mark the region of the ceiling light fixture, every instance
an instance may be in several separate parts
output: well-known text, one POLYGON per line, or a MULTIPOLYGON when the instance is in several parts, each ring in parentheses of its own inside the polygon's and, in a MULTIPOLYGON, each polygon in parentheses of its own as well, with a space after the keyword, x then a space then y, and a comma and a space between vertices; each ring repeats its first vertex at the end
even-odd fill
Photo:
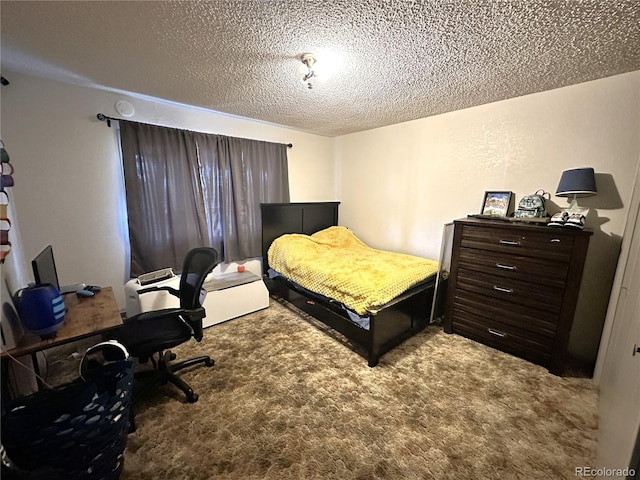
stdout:
POLYGON ((302 77, 302 81, 306 84, 308 89, 313 89, 313 84, 312 86, 311 80, 316 74, 313 67, 317 60, 315 56, 311 53, 304 53, 301 58, 302 63, 306 66, 306 70, 302 77))

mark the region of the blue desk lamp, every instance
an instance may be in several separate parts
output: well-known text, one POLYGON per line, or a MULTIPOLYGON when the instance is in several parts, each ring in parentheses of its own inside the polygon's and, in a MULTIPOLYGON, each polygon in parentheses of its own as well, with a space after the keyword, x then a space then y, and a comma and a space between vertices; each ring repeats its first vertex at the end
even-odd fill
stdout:
POLYGON ((572 197, 570 207, 566 210, 569 214, 578 213, 586 216, 589 210, 589 208, 579 207, 577 203, 577 198, 596 195, 597 192, 594 169, 587 166, 587 168, 577 168, 566 170, 563 172, 555 195, 561 197, 572 197))

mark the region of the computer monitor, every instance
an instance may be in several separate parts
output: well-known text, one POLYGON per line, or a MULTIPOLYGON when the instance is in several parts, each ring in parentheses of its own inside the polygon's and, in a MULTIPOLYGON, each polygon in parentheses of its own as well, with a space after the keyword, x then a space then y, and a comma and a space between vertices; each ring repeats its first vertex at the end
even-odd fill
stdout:
POLYGON ((36 284, 43 284, 48 283, 54 285, 58 290, 60 289, 52 248, 50 244, 32 260, 32 267, 36 284))

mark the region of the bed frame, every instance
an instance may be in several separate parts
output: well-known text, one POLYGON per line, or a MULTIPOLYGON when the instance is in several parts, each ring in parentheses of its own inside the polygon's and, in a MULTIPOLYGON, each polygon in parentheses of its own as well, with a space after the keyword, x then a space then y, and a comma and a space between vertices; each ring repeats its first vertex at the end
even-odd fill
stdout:
POLYGON ((269 268, 267 252, 273 240, 284 234, 299 233, 310 235, 318 231, 338 224, 338 210, 339 202, 317 202, 313 203, 277 203, 261 204, 262 228, 263 277, 271 296, 285 300, 346 337, 348 345, 356 352, 366 358, 370 367, 375 367, 382 355, 425 328, 429 323, 435 284, 435 275, 422 282, 389 302, 374 314, 370 314, 370 328, 367 330, 353 323, 339 304, 329 301, 324 297, 312 293, 280 277, 270 279, 267 274, 269 268))

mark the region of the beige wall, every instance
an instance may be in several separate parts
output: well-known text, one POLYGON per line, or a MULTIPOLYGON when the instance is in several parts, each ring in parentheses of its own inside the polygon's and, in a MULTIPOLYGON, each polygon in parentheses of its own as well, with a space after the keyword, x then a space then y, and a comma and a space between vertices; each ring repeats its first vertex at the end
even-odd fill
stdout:
MULTIPOLYGON (((570 348, 573 353, 587 359, 595 358, 627 211, 633 178, 640 156, 640 72, 633 73, 332 139, 250 120, 115 93, 69 85, 3 71, 12 83, 2 89, 0 130, 16 168, 13 206, 19 216, 24 255, 28 261, 49 243, 54 245, 61 283, 83 282, 115 286, 121 308, 125 308, 123 285, 127 278, 127 231, 121 170, 115 130, 94 118, 98 111, 115 117, 114 103, 127 98, 137 108, 133 120, 295 145, 288 153, 292 201, 341 200, 340 223, 349 226, 371 246, 438 258, 443 223, 479 211, 485 190, 512 190, 518 198, 542 188, 553 193, 563 169, 579 166, 593 166, 598 174, 599 196, 580 201, 592 208, 587 224, 596 231, 590 247, 570 348)), ((552 196, 551 210, 566 206, 566 200, 552 196)))
POLYGON ((128 99, 137 110, 132 120, 220 134, 293 144, 288 154, 292 201, 335 200, 334 140, 260 122, 160 102, 144 98, 135 98, 116 93, 70 85, 3 71, 3 75, 10 79, 10 86, 2 86, 1 134, 16 170, 12 206, 19 217, 24 257, 28 262, 47 244, 53 244, 61 284, 82 282, 101 285, 113 285, 120 307, 124 309, 124 284, 128 277, 127 229, 122 174, 115 128, 110 128, 95 118, 98 112, 115 117, 119 116, 114 107, 117 100, 128 99))
MULTIPOLYGON (((350 227, 370 246, 438 258, 443 224, 471 213, 479 213, 485 190, 511 190, 518 199, 539 189, 554 193, 562 171, 571 167, 590 166, 596 170, 599 195, 579 201, 580 205, 592 207, 586 224, 595 231, 590 246, 570 346, 572 353, 587 360, 595 359, 631 195, 634 175, 640 159, 640 71, 600 80, 337 138, 338 197, 341 201, 340 223, 350 227)), ((550 210, 557 211, 567 205, 566 199, 552 196, 550 210)))

